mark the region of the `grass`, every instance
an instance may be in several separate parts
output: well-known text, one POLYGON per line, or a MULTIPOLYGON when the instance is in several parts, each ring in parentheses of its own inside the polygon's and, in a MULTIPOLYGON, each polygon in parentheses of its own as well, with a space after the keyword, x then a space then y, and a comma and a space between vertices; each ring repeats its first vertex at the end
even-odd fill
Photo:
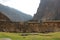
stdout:
POLYGON ((60 32, 51 33, 45 34, 39 33, 33 34, 35 33, 26 33, 24 34, 29 34, 26 36, 20 36, 24 33, 9 33, 5 32, 0 32, 0 38, 11 38, 13 40, 60 40, 60 32))

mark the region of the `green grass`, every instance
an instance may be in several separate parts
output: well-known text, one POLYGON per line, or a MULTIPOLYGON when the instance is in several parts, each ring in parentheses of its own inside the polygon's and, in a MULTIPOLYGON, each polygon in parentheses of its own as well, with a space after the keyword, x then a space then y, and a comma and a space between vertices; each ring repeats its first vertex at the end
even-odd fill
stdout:
POLYGON ((60 40, 60 32, 51 33, 45 34, 39 33, 35 34, 31 33, 25 33, 29 35, 25 36, 21 36, 22 33, 10 33, 4 32, 0 32, 0 38, 11 38, 13 40, 60 40))

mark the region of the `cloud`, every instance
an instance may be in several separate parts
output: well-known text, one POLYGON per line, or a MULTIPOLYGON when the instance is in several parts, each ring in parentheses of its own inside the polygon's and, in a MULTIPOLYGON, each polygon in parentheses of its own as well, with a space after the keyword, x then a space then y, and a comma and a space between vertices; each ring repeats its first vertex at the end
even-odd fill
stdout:
POLYGON ((11 0, 0 0, 1 3, 5 3, 6 2, 11 0))

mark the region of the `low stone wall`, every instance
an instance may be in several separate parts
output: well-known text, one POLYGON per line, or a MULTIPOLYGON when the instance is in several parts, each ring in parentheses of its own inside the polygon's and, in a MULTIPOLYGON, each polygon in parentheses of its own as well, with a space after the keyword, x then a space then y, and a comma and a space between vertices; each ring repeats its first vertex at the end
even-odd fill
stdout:
POLYGON ((47 22, 39 23, 35 22, 37 23, 31 22, 33 23, 25 22, 27 23, 19 22, 12 22, 4 21, 0 21, 0 32, 43 32, 41 33, 49 32, 53 32, 60 31, 60 22, 47 22))
POLYGON ((8 22, 0 21, 0 31, 7 32, 16 32, 17 28, 17 23, 12 22, 8 22))

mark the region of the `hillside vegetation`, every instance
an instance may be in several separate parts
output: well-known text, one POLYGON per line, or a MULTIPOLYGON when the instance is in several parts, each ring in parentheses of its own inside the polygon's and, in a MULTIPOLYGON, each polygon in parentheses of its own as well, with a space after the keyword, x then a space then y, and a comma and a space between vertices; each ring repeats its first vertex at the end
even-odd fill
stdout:
POLYGON ((11 38, 13 40, 60 40, 60 32, 52 33, 45 34, 39 33, 12 33, 0 32, 0 38, 11 38), (22 36, 22 34, 25 34, 25 36, 22 36))

